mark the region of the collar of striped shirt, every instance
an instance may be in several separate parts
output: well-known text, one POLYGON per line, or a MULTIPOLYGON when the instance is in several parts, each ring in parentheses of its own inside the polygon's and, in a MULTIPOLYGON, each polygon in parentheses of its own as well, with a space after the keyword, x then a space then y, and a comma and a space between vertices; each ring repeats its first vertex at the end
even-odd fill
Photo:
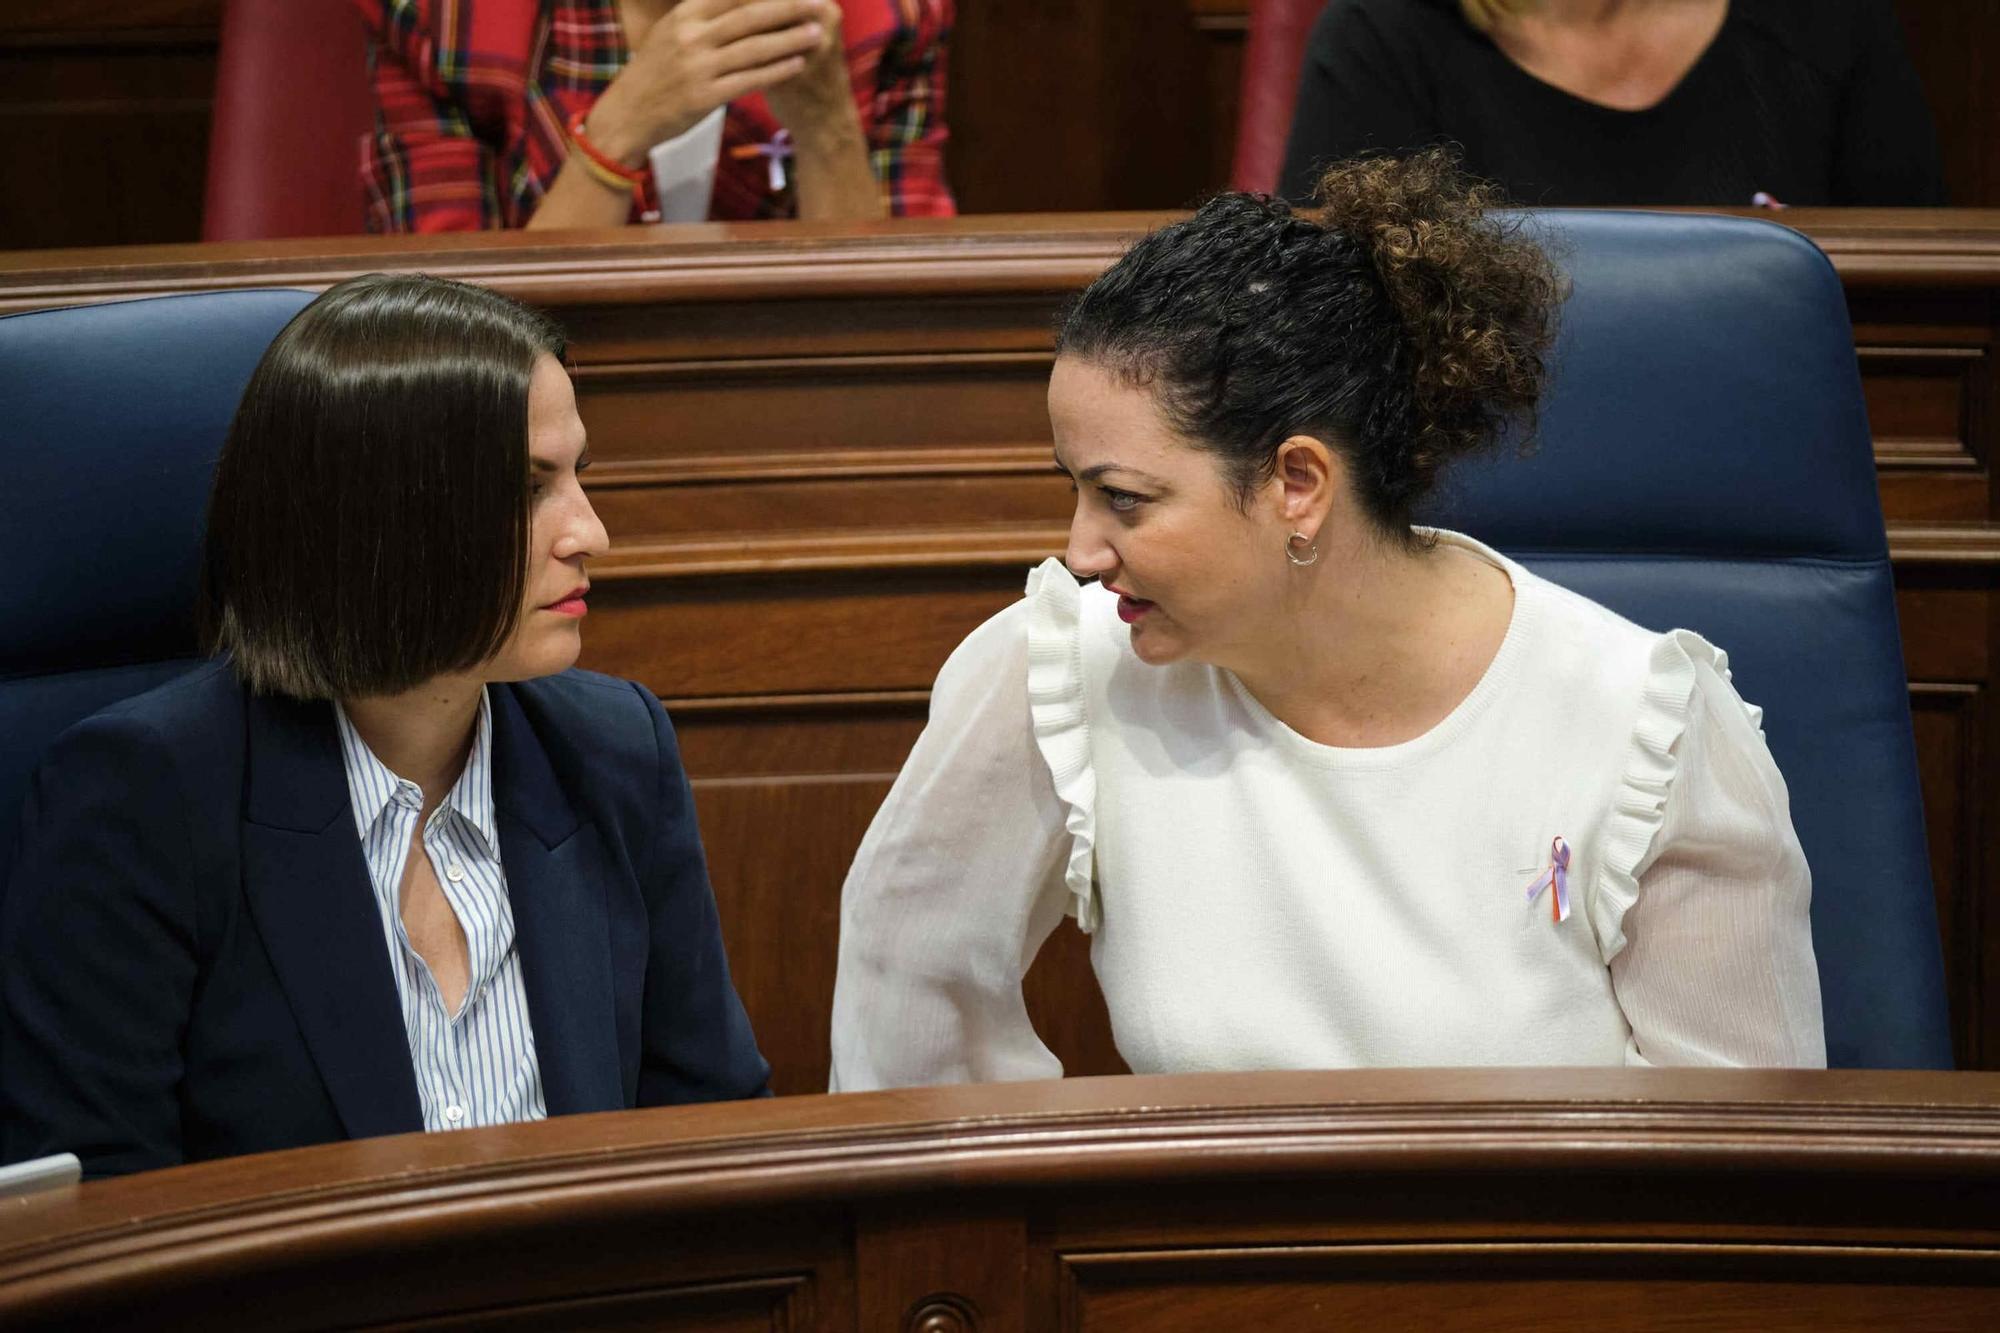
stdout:
POLYGON ((380 915, 426 1130, 447 1130, 542 1117, 546 1110, 505 872, 500 860, 491 771, 493 733, 490 692, 482 691, 472 744, 464 768, 427 828, 417 825, 424 795, 414 784, 397 777, 365 746, 343 709, 336 710, 351 805, 380 915), (448 1014, 434 978, 410 941, 400 913, 399 890, 409 849, 420 838, 465 937, 469 973, 466 991, 456 1014, 448 1014))
MULTIPOLYGON (((336 702, 335 709, 351 805, 359 836, 366 842, 378 821, 402 791, 421 803, 422 792, 387 768, 360 737, 343 707, 336 702)), ((492 787, 491 760, 492 736, 490 697, 482 688, 472 744, 463 770, 439 808, 452 811, 482 842, 487 855, 498 861, 500 852, 492 787)))

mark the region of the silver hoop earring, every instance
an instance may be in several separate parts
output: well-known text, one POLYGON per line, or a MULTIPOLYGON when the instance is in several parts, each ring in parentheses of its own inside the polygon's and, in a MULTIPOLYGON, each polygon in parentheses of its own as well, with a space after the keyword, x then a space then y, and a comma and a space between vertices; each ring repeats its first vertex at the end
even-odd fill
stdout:
POLYGON ((1287 539, 1285 546, 1286 557, 1291 564, 1298 567, 1306 567, 1315 564, 1320 556, 1315 543, 1303 533, 1293 532, 1287 539), (1302 555, 1297 543, 1304 543, 1302 555))

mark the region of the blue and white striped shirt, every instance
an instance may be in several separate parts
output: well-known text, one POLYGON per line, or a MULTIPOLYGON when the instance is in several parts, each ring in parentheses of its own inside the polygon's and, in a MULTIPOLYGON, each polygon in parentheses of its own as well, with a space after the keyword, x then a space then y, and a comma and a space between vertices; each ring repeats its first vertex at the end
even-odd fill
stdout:
POLYGON ((422 810, 423 794, 419 786, 395 775, 372 753, 337 703, 336 714, 350 800, 380 915, 395 980, 427 1132, 546 1118, 546 1108, 499 843, 491 779, 491 707, 482 690, 473 744, 462 774, 422 830, 423 848, 467 941, 468 986, 458 1014, 448 1014, 431 970, 412 946, 401 917, 399 895, 406 858, 422 810))

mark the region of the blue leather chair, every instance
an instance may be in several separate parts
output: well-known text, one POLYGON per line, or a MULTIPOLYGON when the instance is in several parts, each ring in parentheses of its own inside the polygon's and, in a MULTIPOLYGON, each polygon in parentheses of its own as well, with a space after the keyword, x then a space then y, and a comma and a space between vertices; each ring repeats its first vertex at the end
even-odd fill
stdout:
POLYGON ((8 542, 16 568, 0 588, 0 892, 11 870, 25 783, 43 750, 70 723, 185 671, 196 657, 194 618, 201 530, 212 470, 244 386, 269 342, 312 296, 299 291, 244 291, 151 299, 30 313, 0 319, 0 404, 5 404, 8 542))
POLYGON ((1530 457, 1485 459, 1450 480, 1434 520, 1480 537, 1541 573, 1651 628, 1689 627, 1727 651, 1740 694, 1765 708, 1765 734, 1790 791, 1794 823, 1813 873, 1812 927, 1822 983, 1829 1063, 1846 1067, 1952 1067, 1952 1051, 1906 684, 1881 508, 1843 289, 1827 258, 1797 233, 1768 222, 1720 217, 1569 211, 1526 216, 1574 280, 1558 347, 1556 380, 1530 457))

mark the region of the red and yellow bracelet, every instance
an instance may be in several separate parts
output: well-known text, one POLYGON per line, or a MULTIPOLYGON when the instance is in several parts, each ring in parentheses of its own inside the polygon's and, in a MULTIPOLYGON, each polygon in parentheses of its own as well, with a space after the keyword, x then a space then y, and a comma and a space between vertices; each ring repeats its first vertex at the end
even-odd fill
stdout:
POLYGON ((587 112, 579 112, 571 118, 567 128, 572 145, 582 154, 582 162, 589 174, 609 188, 630 193, 636 209, 642 213, 647 209, 646 187, 647 174, 644 169, 626 167, 594 145, 586 135, 584 124, 587 112))

